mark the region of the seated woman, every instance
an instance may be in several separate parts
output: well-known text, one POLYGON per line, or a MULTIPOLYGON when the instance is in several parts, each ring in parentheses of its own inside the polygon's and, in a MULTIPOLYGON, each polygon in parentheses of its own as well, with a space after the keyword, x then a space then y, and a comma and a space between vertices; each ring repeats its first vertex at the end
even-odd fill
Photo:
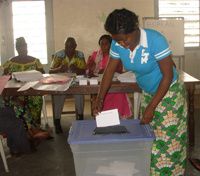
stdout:
POLYGON ((14 110, 10 107, 0 107, 0 134, 2 133, 6 135, 7 139, 7 144, 10 150, 10 153, 15 156, 19 156, 19 154, 30 153, 35 150, 35 148, 34 143, 32 143, 27 134, 24 128, 22 120, 16 118, 14 110))
MULTIPOLYGON (((100 74, 104 72, 104 70, 106 67, 109 57, 109 52, 112 39, 110 35, 102 35, 100 38, 98 43, 99 43, 100 48, 98 51, 94 51, 90 57, 88 58, 87 65, 87 74, 91 77, 97 74, 100 74)), ((121 119, 125 119, 131 117, 132 115, 131 104, 129 100, 128 95, 124 93, 108 93, 104 99, 103 110, 118 109, 119 114, 121 119)), ((122 65, 121 63, 118 67, 118 71, 117 69, 116 72, 121 73, 123 69, 122 65)))
MULTIPOLYGON (((41 114, 42 104, 42 97, 38 96, 20 96, 18 97, 5 97, 9 99, 7 101, 8 105, 13 107, 15 111, 17 117, 22 119, 25 127, 33 137, 38 138, 47 138, 49 137, 49 133, 45 131, 40 129, 41 114)), ((43 73, 44 73, 44 71, 42 65, 39 60, 31 56, 27 55, 28 51, 27 50, 27 44, 24 38, 22 37, 21 37, 16 39, 16 49, 18 53, 18 56, 12 58, 7 61, 6 62, 3 66, 5 75, 12 74, 12 72, 26 71, 29 70, 37 70, 43 73)))
POLYGON ((29 139, 26 131, 24 128, 24 126, 22 120, 16 118, 14 110, 10 107, 6 107, 3 102, 3 100, 1 94, 7 81, 9 78, 10 77, 6 77, 0 76, 0 80, 1 84, 0 89, 0 135, 6 136, 7 140, 7 146, 9 147, 11 155, 18 156, 21 154, 28 153, 30 153, 35 150, 35 146, 33 142, 30 140, 29 139))

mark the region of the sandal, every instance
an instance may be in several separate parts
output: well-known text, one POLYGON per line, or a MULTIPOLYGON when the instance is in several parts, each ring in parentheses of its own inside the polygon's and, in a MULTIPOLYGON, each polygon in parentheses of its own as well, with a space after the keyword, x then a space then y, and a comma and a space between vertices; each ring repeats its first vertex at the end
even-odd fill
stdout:
POLYGON ((196 168, 199 172, 200 170, 200 159, 192 158, 189 159, 190 163, 194 166, 195 170, 196 168))

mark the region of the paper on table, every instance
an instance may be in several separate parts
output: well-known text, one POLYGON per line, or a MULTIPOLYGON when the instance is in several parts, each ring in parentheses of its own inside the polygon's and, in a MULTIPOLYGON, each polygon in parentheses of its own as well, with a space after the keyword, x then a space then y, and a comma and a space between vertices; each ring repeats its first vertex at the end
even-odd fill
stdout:
MULTIPOLYGON (((99 81, 97 82, 101 82, 103 77, 103 74, 98 74, 98 77, 90 77, 96 79, 99 81)), ((112 80, 113 81, 117 81, 117 79, 120 74, 116 72, 115 72, 113 77, 112 80)))
POLYGON ((118 75, 117 78, 120 82, 132 82, 130 83, 136 82, 136 78, 134 73, 130 71, 128 72, 126 72, 118 75))
POLYGON ((27 90, 32 87, 33 88, 37 83, 38 85, 39 81, 31 81, 33 82, 28 82, 26 83, 16 91, 23 91, 27 90))
POLYGON ((18 91, 24 91, 30 89, 28 88, 32 88, 36 90, 54 91, 66 91, 70 86, 73 80, 73 79, 70 78, 68 82, 59 84, 60 83, 54 84, 56 83, 50 84, 43 84, 39 81, 34 81, 25 83, 25 84, 18 89, 18 91))
POLYGON ((16 79, 18 81, 25 82, 36 81, 42 79, 40 78, 44 78, 43 77, 42 73, 36 70, 27 70, 29 71, 14 72, 12 73, 12 77, 16 79))
POLYGON ((66 91, 71 85, 73 81, 73 79, 70 79, 68 82, 60 84, 44 84, 40 83, 40 82, 33 87, 33 89, 38 90, 53 91, 66 91))
POLYGON ((111 110, 103 111, 96 116, 96 121, 97 127, 104 127, 108 126, 119 125, 120 123, 118 110, 117 109, 113 109, 111 110))
POLYGON ((49 76, 46 76, 41 79, 40 80, 41 83, 44 84, 52 84, 56 83, 54 84, 60 83, 60 84, 64 83, 62 84, 66 83, 72 79, 70 77, 66 75, 54 74, 49 74, 49 76))
POLYGON ((15 80, 16 79, 12 79, 8 81, 5 87, 6 88, 19 88, 23 86, 24 84, 24 82, 20 82, 15 80))

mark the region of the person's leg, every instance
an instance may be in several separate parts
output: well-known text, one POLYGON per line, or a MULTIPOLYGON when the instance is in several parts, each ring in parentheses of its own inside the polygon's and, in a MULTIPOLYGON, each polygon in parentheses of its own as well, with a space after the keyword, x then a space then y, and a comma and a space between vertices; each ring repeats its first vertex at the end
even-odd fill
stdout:
POLYGON ((63 108, 65 100, 65 95, 52 95, 52 103, 53 111, 53 115, 55 130, 57 134, 60 133, 62 133, 62 130, 60 122, 61 118, 61 115, 63 108))
MULTIPOLYGON (((187 140, 187 109, 186 92, 181 83, 176 83, 170 86, 169 90, 162 100, 158 105, 155 110, 153 119, 150 125, 154 131, 156 139, 154 140, 152 148, 151 161, 151 176, 158 175, 184 175, 185 173, 186 162, 187 140)), ((141 107, 141 113, 143 112, 150 102, 153 96, 148 94, 143 93, 141 107)))
POLYGON ((83 120, 84 118, 84 95, 74 95, 75 101, 76 116, 76 119, 79 120, 83 120))

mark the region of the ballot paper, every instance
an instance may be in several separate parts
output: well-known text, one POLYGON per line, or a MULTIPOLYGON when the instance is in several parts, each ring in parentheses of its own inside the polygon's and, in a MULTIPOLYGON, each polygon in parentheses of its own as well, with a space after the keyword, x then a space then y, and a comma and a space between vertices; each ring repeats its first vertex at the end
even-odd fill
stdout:
POLYGON ((90 85, 98 85, 98 79, 92 78, 90 79, 89 80, 90 85))
POLYGON ((118 110, 119 109, 113 109, 111 110, 103 111, 96 116, 96 121, 97 127, 103 127, 110 126, 119 125, 120 123, 119 115, 118 110))

